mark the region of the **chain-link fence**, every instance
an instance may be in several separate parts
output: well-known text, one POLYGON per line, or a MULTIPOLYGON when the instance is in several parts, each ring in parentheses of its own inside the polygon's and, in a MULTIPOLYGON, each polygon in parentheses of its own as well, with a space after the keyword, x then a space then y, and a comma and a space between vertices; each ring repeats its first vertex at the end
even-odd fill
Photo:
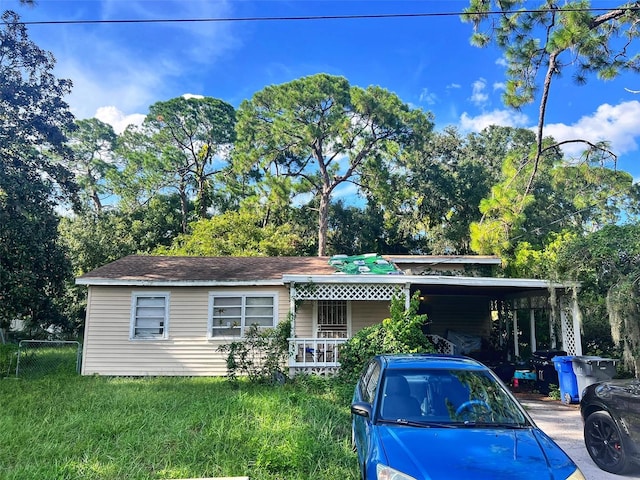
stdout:
POLYGON ((80 342, 74 341, 23 340, 19 343, 15 370, 16 372, 16 377, 25 377, 32 378, 54 373, 59 374, 71 374, 80 372, 81 352, 80 342))

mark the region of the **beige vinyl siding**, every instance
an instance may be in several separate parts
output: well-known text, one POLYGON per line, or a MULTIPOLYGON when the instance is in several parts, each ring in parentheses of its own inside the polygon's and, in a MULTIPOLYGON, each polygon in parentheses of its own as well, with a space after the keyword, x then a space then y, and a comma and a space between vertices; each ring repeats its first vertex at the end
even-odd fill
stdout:
POLYGON ((228 292, 236 294, 275 292, 278 296, 277 315, 280 320, 287 318, 289 308, 288 291, 285 287, 237 287, 231 288, 181 287, 165 289, 154 287, 149 289, 105 286, 91 286, 89 290, 87 316, 83 354, 82 374, 86 375, 149 376, 175 375, 194 376, 213 376, 226 374, 226 355, 216 351, 219 346, 230 341, 223 339, 210 340, 207 336, 209 291, 228 292), (143 293, 147 291, 154 293, 168 293, 170 297, 169 306, 168 339, 130 339, 131 311, 132 292, 143 293))
POLYGON ((351 301, 351 334, 354 335, 363 328, 380 323, 382 323, 383 319, 388 318, 390 313, 389 312, 390 303, 387 301, 351 301))
POLYGON ((299 338, 312 338, 315 336, 313 330, 313 305, 314 301, 307 300, 298 306, 295 317, 295 336, 299 338))

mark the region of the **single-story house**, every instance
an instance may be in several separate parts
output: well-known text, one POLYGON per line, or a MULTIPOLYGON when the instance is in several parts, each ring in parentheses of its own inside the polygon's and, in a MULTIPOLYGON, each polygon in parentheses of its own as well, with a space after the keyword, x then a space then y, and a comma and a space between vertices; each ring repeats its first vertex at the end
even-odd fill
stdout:
POLYGON ((76 278, 76 284, 89 286, 83 347, 82 374, 125 376, 213 376, 226 374, 226 357, 217 347, 243 337, 246 328, 254 324, 268 328, 287 318, 292 320, 289 366, 291 374, 301 371, 324 373, 339 368, 339 346, 364 327, 378 323, 389 316, 390 299, 400 294, 408 301, 416 291, 420 291, 420 312, 429 316, 424 331, 443 352, 468 354, 486 361, 517 360, 527 351, 562 349, 570 355, 581 355, 580 317, 575 295, 575 285, 541 280, 497 277, 501 263, 499 258, 488 256, 405 256, 387 255, 382 257, 396 268, 394 274, 364 273, 348 274, 338 270, 329 257, 184 257, 131 255, 103 266, 76 278))

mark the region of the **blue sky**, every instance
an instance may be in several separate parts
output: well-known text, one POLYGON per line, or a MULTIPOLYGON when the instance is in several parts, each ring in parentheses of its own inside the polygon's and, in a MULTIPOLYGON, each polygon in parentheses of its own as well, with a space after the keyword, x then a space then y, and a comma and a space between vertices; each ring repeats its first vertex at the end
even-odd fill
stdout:
MULTIPOLYGON (((346 77, 353 86, 379 85, 395 93, 406 103, 433 113, 437 130, 454 124, 464 131, 478 131, 490 124, 533 128, 538 117, 538 102, 517 112, 504 107, 500 99, 505 78, 499 50, 473 48, 469 42, 473 26, 461 22, 458 16, 443 15, 413 18, 345 19, 322 20, 96 24, 28 25, 30 39, 56 56, 56 76, 73 80, 75 88, 67 100, 77 119, 97 117, 120 130, 128 123, 140 121, 151 104, 186 94, 213 96, 236 106, 268 85, 284 83, 308 75, 323 72, 346 77)), ((279 17, 459 12, 469 4, 466 0, 399 1, 331 0, 320 1, 288 0, 39 0, 35 8, 20 6, 16 0, 2 1, 2 9, 13 8, 25 22, 49 21, 279 17)), ((574 85, 569 75, 554 84, 550 98, 545 133, 559 139, 582 138, 592 141, 608 139, 619 158, 618 167, 640 179, 640 95, 627 90, 640 90, 640 75, 629 74, 607 83, 591 78, 585 86, 574 85)), ((614 7, 621 2, 592 1, 594 7, 614 7)))

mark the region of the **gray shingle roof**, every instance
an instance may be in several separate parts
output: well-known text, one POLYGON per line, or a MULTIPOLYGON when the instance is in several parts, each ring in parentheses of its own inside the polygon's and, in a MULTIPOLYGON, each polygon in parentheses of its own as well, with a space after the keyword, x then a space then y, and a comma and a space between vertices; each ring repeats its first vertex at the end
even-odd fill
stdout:
POLYGON ((237 282, 249 281, 282 280, 283 274, 306 275, 334 274, 335 269, 328 264, 328 257, 194 257, 160 256, 130 255, 98 268, 79 277, 80 283, 90 283, 94 280, 135 281, 182 281, 191 282, 204 281, 237 282))

